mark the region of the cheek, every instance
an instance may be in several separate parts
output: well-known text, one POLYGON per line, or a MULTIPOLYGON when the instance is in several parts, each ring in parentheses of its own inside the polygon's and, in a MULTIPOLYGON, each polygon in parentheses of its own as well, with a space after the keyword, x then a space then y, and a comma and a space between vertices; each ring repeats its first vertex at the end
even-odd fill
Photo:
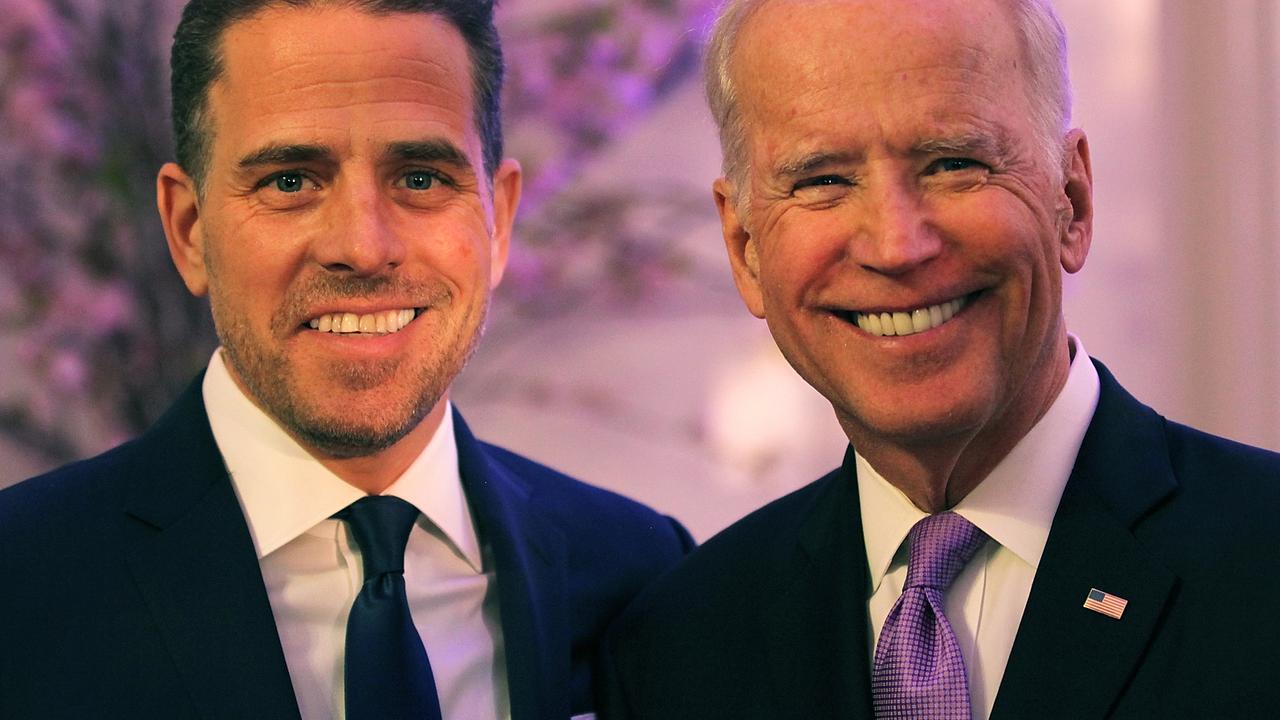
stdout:
POLYGON ((461 279, 475 276, 480 273, 482 265, 487 266, 489 251, 488 238, 478 234, 468 233, 460 233, 451 237, 445 242, 433 245, 429 250, 433 263, 442 269, 447 274, 461 279))
POLYGON ((1002 275, 1021 276, 1039 275, 1051 249, 1046 239, 1052 235, 1050 229, 1037 221, 1036 216, 1020 203, 1003 199, 997 202, 983 194, 975 194, 967 202, 959 203, 937 210, 934 221, 948 243, 976 272, 993 271, 1002 275))
POLYGON ((435 276, 445 283, 454 295, 464 297, 487 293, 490 287, 491 243, 489 236, 476 229, 455 229, 451 232, 429 233, 414 241, 417 249, 406 263, 405 269, 410 276, 435 276))
POLYGON ((775 223, 760 245, 761 274, 766 288, 773 294, 791 292, 801 295, 823 284, 840 273, 848 251, 848 225, 828 213, 796 211, 775 223))

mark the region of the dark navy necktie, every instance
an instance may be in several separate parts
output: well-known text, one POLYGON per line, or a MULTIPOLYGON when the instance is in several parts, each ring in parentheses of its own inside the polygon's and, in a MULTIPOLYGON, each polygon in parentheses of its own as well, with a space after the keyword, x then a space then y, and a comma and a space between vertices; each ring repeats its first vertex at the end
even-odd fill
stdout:
POLYGON ((345 658, 345 704, 347 720, 441 720, 441 710, 427 653, 410 615, 403 572, 405 550, 409 534, 419 514, 417 509, 403 500, 389 496, 368 496, 356 501, 334 516, 347 522, 363 557, 364 582, 351 610, 347 626, 345 658))

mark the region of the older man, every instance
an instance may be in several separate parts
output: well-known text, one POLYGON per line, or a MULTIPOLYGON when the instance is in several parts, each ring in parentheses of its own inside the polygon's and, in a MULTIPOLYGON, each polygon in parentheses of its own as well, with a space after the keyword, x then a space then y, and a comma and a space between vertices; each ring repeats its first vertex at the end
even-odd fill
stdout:
POLYGON ((1093 204, 1089 148, 1083 131, 1067 129, 1069 99, 1062 28, 1045 0, 733 0, 718 21, 708 60, 708 95, 721 132, 726 174, 713 187, 735 280, 749 311, 764 319, 794 369, 830 401, 851 445, 842 468, 729 527, 643 595, 618 624, 605 653, 612 717, 669 719, 1259 717, 1280 708, 1280 554, 1275 551, 1280 493, 1280 457, 1170 423, 1129 396, 1065 327, 1061 302, 1063 272, 1080 271, 1090 247, 1093 204))
POLYGON ((174 262, 192 293, 209 296, 221 344, 205 372, 147 434, 104 455, 51 473, 0 493, 0 718, 418 718, 563 720, 592 711, 591 671, 597 636, 640 587, 683 554, 691 541, 680 525, 630 501, 587 486, 475 438, 448 402, 448 389, 479 339, 491 290, 501 278, 521 186, 519 165, 503 158, 499 101, 503 65, 490 4, 468 0, 195 0, 186 8, 173 45, 173 112, 178 160, 160 169, 156 198, 174 262))

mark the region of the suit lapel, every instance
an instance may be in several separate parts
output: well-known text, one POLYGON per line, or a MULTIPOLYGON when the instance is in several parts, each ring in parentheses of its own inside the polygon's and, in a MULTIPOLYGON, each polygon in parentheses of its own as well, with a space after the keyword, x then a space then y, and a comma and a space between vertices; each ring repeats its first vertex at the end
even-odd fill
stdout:
POLYGON ((841 718, 871 717, 868 617, 866 604, 869 581, 852 449, 848 450, 843 467, 822 479, 792 542, 779 543, 779 554, 767 568, 777 585, 760 600, 761 626, 766 628, 768 663, 778 717, 841 718))
POLYGON ((1162 418, 1124 392, 1102 365, 1098 366, 1102 387, 1099 403, 1056 514, 992 713, 993 719, 1033 717, 1103 717, 1115 703, 1152 637, 1177 581, 1175 575, 1143 546, 1139 536, 1142 517, 1177 489, 1168 458, 1162 418), (1087 594, 1093 587, 1129 601, 1119 621, 1082 607, 1087 594))
POLYGON ((138 441, 137 462, 126 506, 123 534, 127 562, 199 713, 207 717, 298 717, 296 701, 251 537, 206 418, 199 377, 158 424, 138 441))
POLYGON ((565 536, 529 502, 531 489, 522 479, 491 458, 469 430, 459 414, 454 415, 460 470, 468 501, 475 514, 483 544, 490 548, 495 566, 512 714, 514 720, 569 717, 568 689, 571 685, 570 631, 566 595, 567 550, 565 536))

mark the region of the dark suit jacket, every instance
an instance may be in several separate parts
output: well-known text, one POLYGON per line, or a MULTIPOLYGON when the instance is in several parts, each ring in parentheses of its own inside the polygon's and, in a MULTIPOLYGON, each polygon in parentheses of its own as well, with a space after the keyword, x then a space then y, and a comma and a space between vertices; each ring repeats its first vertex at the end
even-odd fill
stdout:
MULTIPOLYGON (((992 719, 1187 718, 1280 717, 1280 455, 1219 439, 1168 421, 1130 397, 1101 365, 1101 398, 1057 511, 993 709, 992 719), (1081 607, 1091 587, 1128 599, 1121 621, 1081 607)), ((851 450, 842 468, 752 514, 709 541, 641 595, 615 626, 602 653, 605 717, 654 720, 806 720, 871 718, 868 615, 869 579, 851 450)))
MULTIPOLYGON (((0 492, 0 718, 297 718, 298 709, 250 534, 211 432, 197 380, 167 414, 142 437, 95 458, 66 467, 0 492)), ((602 630, 642 586, 688 551, 692 541, 681 525, 625 498, 578 482, 497 447, 478 442, 455 415, 461 477, 483 541, 490 546, 495 563, 513 719, 561 720, 590 709, 594 650, 602 630)))

